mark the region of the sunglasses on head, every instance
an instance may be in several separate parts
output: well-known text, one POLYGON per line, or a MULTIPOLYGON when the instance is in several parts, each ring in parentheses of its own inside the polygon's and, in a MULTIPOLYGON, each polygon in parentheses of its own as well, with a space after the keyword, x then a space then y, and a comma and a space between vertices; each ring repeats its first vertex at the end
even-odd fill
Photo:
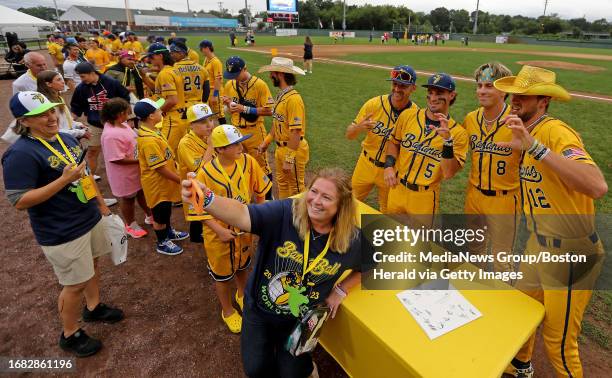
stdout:
POLYGON ((391 79, 398 79, 404 81, 411 82, 414 80, 413 79, 412 75, 408 72, 400 70, 392 70, 391 73, 391 79))

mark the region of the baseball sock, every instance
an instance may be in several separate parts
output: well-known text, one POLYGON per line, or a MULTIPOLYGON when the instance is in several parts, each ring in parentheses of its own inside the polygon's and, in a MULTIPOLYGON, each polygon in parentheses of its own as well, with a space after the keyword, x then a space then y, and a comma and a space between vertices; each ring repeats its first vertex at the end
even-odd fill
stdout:
POLYGON ((156 235, 158 240, 158 243, 162 243, 164 241, 168 238, 168 228, 164 228, 166 229, 159 230, 155 230, 156 235))

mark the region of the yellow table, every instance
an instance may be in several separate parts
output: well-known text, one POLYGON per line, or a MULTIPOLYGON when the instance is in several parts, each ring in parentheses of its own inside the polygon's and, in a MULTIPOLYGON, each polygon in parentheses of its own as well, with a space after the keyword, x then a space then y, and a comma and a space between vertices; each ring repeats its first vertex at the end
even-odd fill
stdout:
MULTIPOLYGON (((351 377, 423 377, 427 378, 476 377, 499 377, 520 348, 537 327, 544 316, 543 305, 517 290, 459 290, 481 312, 483 316, 432 341, 428 337, 396 296, 399 291, 364 291, 357 288, 343 302, 335 318, 328 320, 321 334, 320 343, 351 377)), ((371 213, 376 211, 362 204, 361 211, 371 213)))

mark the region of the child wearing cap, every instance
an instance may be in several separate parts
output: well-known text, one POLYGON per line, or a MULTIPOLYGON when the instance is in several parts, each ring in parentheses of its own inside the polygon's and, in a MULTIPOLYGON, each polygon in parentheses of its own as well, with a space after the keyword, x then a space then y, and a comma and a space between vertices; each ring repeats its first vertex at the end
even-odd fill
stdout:
POLYGON ((173 154, 166 139, 160 134, 157 127, 162 121, 162 114, 160 109, 164 103, 163 98, 155 102, 149 99, 144 99, 137 102, 134 107, 134 112, 140 121, 137 142, 137 150, 141 176, 141 181, 147 205, 151 208, 154 221, 153 226, 157 239, 156 252, 167 255, 177 255, 183 252, 182 248, 172 241, 183 240, 189 237, 188 233, 174 230, 170 224, 172 203, 180 201, 180 180, 173 154))
POLYGON ((135 238, 140 238, 149 234, 138 223, 135 219, 135 199, 145 214, 152 222, 151 212, 146 202, 140 181, 139 161, 136 157, 136 134, 127 123, 128 116, 131 112, 131 108, 128 102, 120 98, 114 98, 105 103, 101 112, 101 117, 104 123, 101 141, 107 176, 113 195, 120 199, 120 209, 126 225, 126 233, 135 238))
MULTIPOLYGON (((214 150, 211 143, 209 143, 209 137, 214 127, 213 121, 215 113, 213 113, 209 106, 205 104, 195 104, 187 110, 187 120, 190 124, 190 130, 180 141, 177 150, 177 162, 179 166, 179 172, 181 179, 187 179, 187 172, 198 172, 199 168, 212 159, 214 154, 214 150)), ((202 226, 200 221, 190 222, 190 233, 191 241, 196 242, 203 242, 202 235, 202 226)), ((195 215, 193 208, 186 205, 183 206, 186 220, 190 220, 190 215, 195 215)))
MULTIPOLYGON (((251 203, 254 197, 256 203, 263 203, 266 194, 271 188, 271 182, 255 159, 251 156, 243 152, 242 142, 252 136, 248 134, 243 136, 236 127, 229 125, 216 126, 210 138, 216 153, 217 157, 205 164, 198 172, 196 178, 217 195, 235 199, 245 204, 251 203)), ((222 307, 222 318, 232 333, 240 333, 242 325, 242 318, 232 306, 232 296, 230 282, 235 276, 237 287, 235 298, 242 311, 244 291, 248 274, 247 269, 251 261, 251 248, 252 238, 250 234, 245 234, 240 230, 230 226, 205 213, 192 219, 201 219, 204 224, 204 241, 208 262, 209 273, 215 281, 217 295, 222 307)))

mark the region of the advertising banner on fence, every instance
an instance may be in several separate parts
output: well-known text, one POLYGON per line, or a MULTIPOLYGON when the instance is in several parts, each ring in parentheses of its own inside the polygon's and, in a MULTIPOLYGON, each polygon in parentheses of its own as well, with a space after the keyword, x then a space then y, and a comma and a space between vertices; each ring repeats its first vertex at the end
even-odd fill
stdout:
MULTIPOLYGON (((336 37, 341 38, 343 32, 341 31, 330 31, 329 34, 330 37, 336 37)), ((345 31, 344 33, 344 37, 347 38, 355 38, 355 32, 349 32, 345 31)))

